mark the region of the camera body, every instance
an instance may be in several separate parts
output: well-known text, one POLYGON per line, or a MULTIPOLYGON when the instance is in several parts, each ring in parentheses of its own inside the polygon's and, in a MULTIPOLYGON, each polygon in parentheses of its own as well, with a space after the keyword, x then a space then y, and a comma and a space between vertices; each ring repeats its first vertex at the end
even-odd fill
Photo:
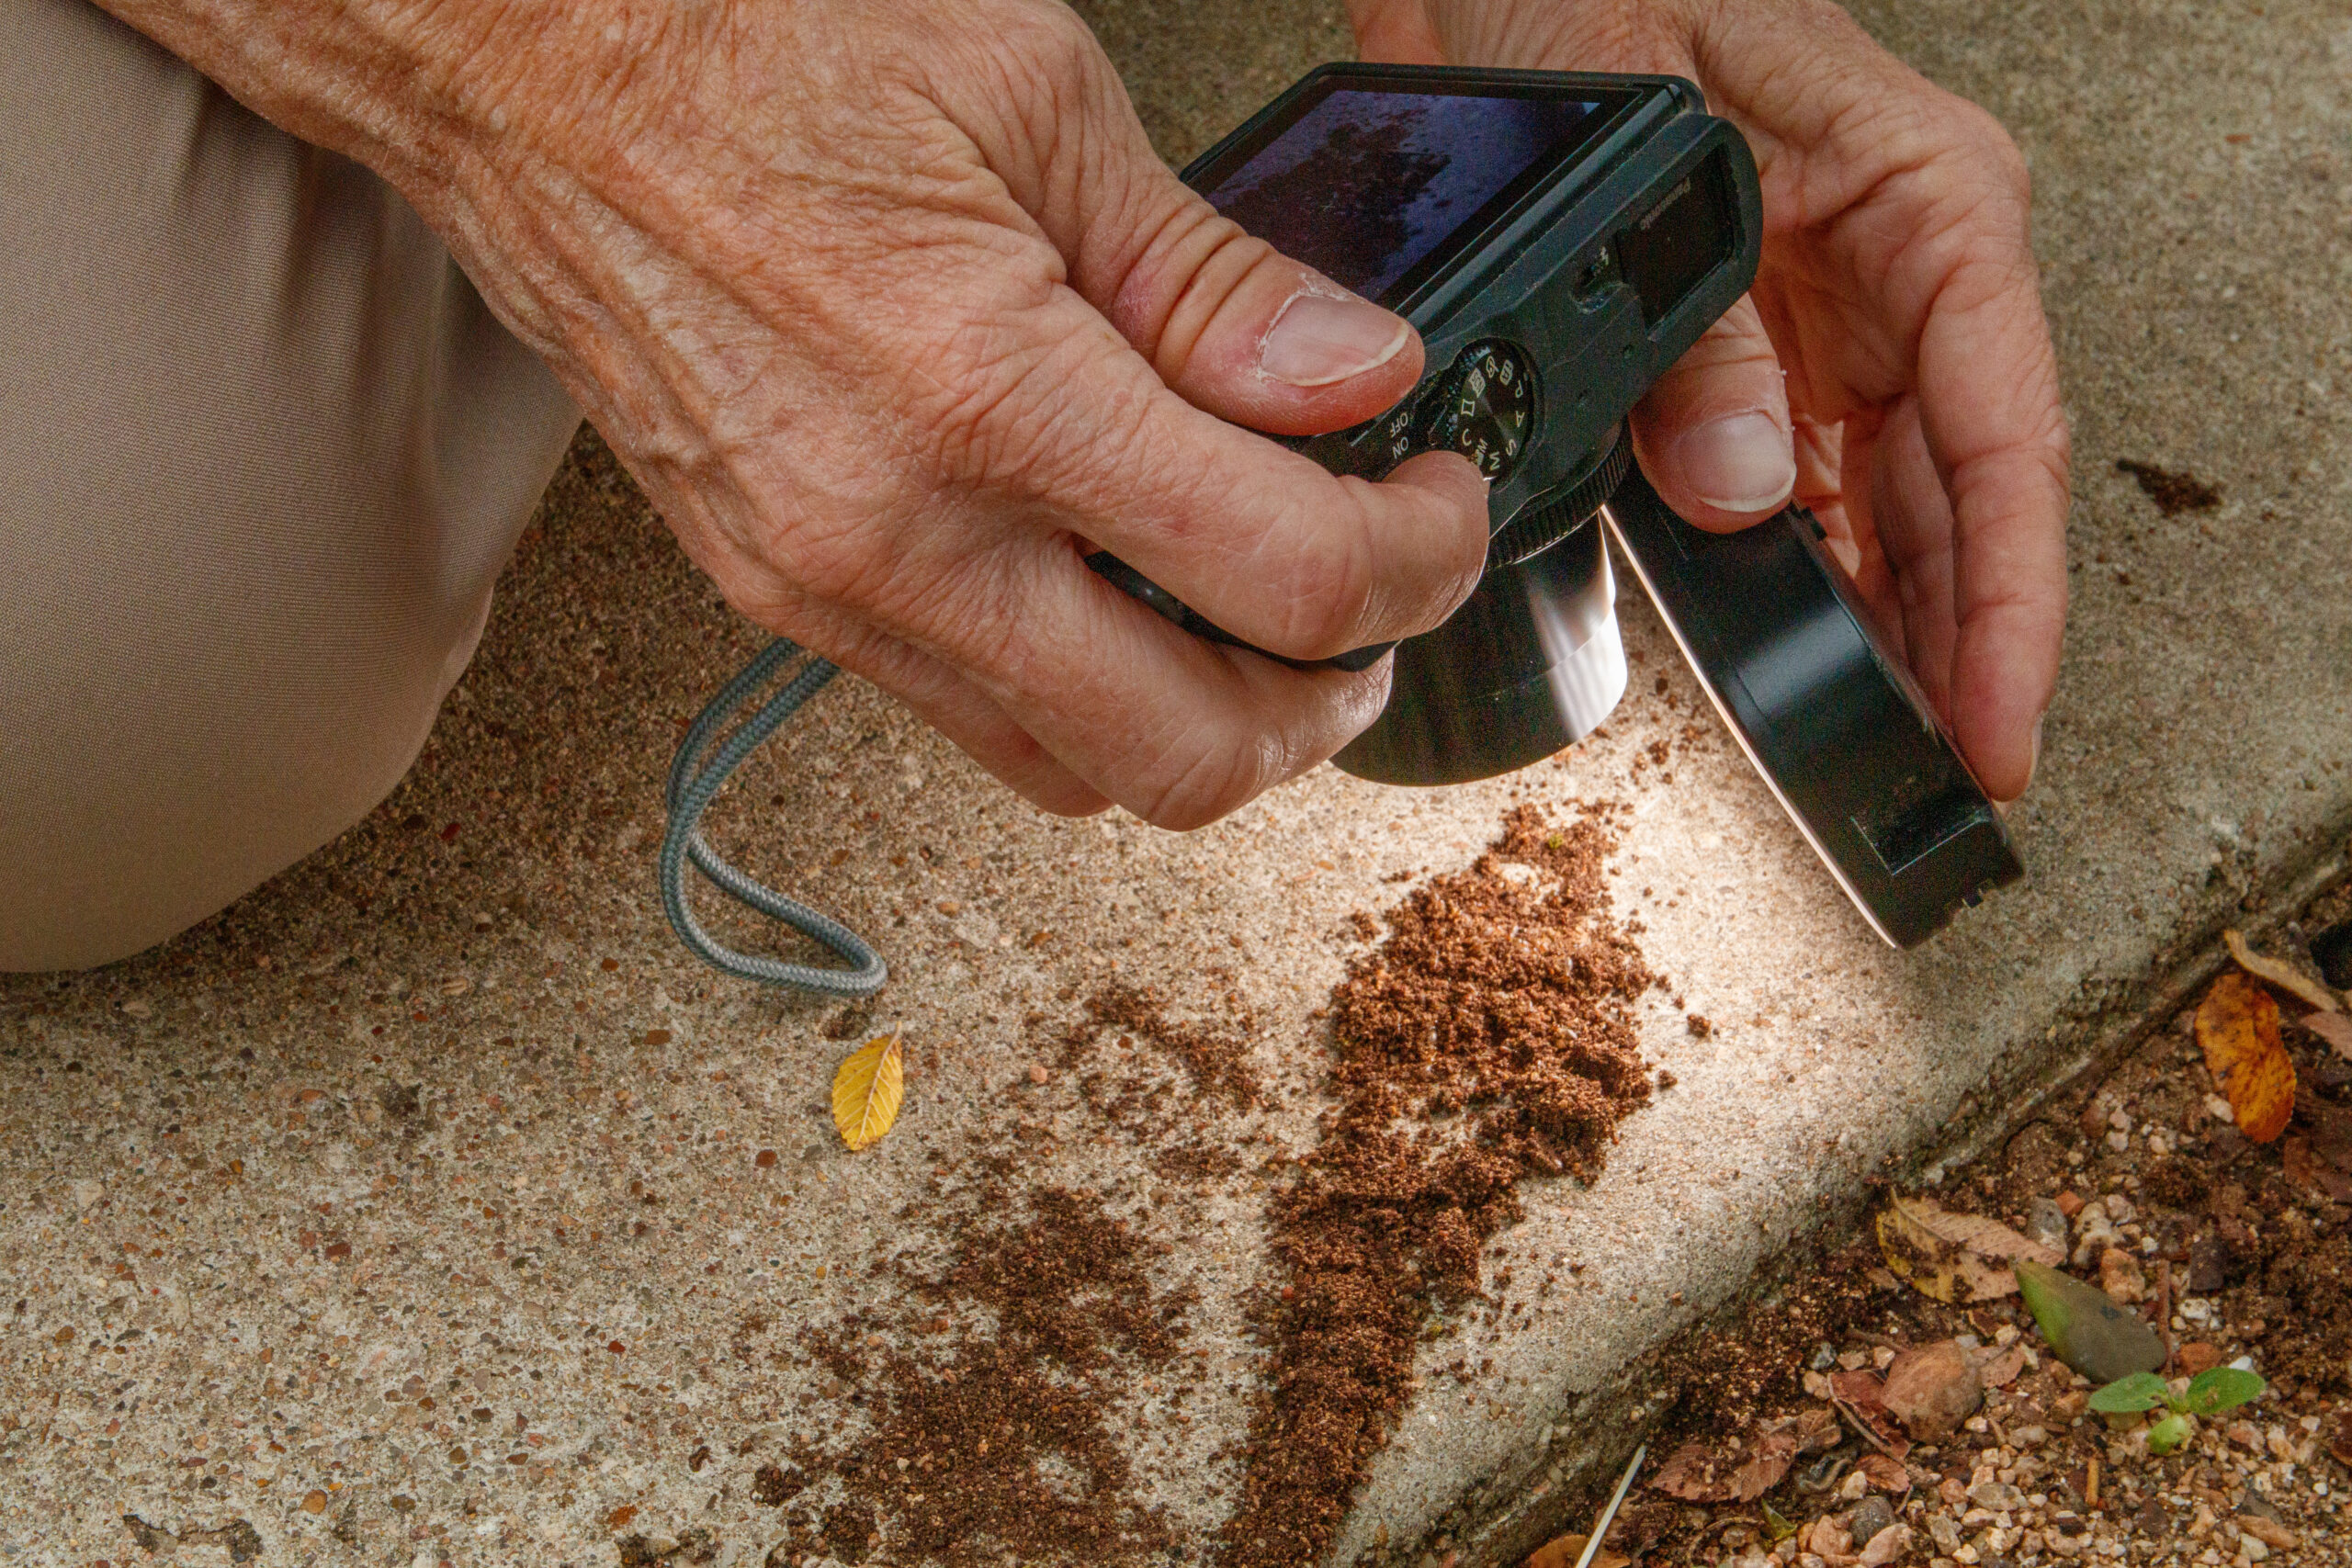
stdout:
MULTIPOLYGON (((1381 718, 1334 759, 1342 769, 1385 783, 1459 783, 1521 768, 1582 737, 1616 704, 1626 678, 1613 618, 1613 583, 1593 516, 1630 463, 1622 423, 1642 394, 1748 287, 1759 254, 1761 217, 1752 155, 1732 126, 1705 113, 1697 88, 1679 78, 1333 63, 1310 73, 1187 167, 1182 177, 1227 217, 1343 286, 1408 318, 1423 338, 1427 369, 1414 390, 1381 417, 1337 433, 1283 440, 1333 472, 1377 479, 1408 457, 1436 448, 1461 452, 1490 479, 1487 576, 1444 628, 1397 646, 1390 704, 1381 718)), ((1199 636, 1236 640, 1105 553, 1091 560, 1097 570, 1199 636)), ((1381 644, 1329 661, 1359 670, 1389 651, 1381 644)))
MULTIPOLYGON (((1281 439, 1332 472, 1375 479, 1426 450, 1458 451, 1490 480, 1487 572, 1454 616, 1433 632, 1322 662, 1361 670, 1395 649, 1391 697, 1381 716, 1333 760, 1343 770, 1380 783, 1430 785, 1487 778, 1548 757, 1596 728, 1622 696, 1627 680, 1602 518, 1739 744, 1859 912, 1890 943, 1911 946, 2022 870, 2002 824, 1894 648, 1883 640, 1801 506, 1735 535, 1708 534, 1671 513, 1634 466, 1624 422, 1645 392, 1750 286, 1758 264, 1763 219, 1754 160, 1734 126, 1708 115, 1694 85, 1667 77, 1334 63, 1310 73, 1182 171, 1185 181, 1247 231, 1411 321, 1426 345, 1426 372, 1412 392, 1379 418, 1330 434, 1281 439)), ((1088 563, 1124 590, 1199 636, 1247 647, 1105 552, 1088 563)))

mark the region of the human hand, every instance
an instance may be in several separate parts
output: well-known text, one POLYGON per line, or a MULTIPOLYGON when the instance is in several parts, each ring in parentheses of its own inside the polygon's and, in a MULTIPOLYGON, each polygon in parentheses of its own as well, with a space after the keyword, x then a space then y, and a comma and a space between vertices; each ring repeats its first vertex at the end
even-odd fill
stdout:
POLYGON ((1282 655, 1316 659, 1434 626, 1476 583, 1487 538, 1484 485, 1458 456, 1418 458, 1378 485, 1340 478, 1249 431, 1318 433, 1371 418, 1415 384, 1422 352, 1409 327, 1249 238, 1182 187, 1152 152, 1113 69, 1081 23, 1052 0, 984 0, 946 9, 909 0, 637 7, 605 0, 104 0, 281 127, 376 167, 442 232, 496 312, 554 367, 697 561, 740 610, 892 691, 996 773, 1049 808, 1076 813, 1114 801, 1166 827, 1203 824, 1332 753, 1380 712, 1389 670, 1303 671, 1185 635, 1084 568, 1083 555, 1104 547, 1235 634, 1282 655))
POLYGON ((1766 220, 1761 265, 1752 292, 1656 385, 1632 421, 1638 456, 1662 497, 1693 523, 1720 531, 1747 525, 1794 498, 1817 514, 1884 629, 1899 633, 1914 671, 1989 794, 2007 801, 2028 787, 2054 680, 2064 614, 2068 436, 2027 236, 2028 177, 2014 143, 1987 114, 1902 65, 1827 0, 1350 0, 1363 55, 1383 61, 1672 73, 1698 81, 1713 112, 1736 122, 1758 157, 1766 220))

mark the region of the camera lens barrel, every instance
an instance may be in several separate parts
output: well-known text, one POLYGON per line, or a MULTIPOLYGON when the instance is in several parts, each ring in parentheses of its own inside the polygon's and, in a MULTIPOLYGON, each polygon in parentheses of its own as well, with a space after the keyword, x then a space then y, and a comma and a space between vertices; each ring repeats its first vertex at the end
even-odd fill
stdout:
POLYGON ((1600 528, 1589 514, 1539 552, 1506 565, 1491 565, 1472 594, 1442 626, 1396 645, 1390 696, 1382 716, 1333 759, 1344 772, 1392 784, 1431 785, 1471 782, 1523 768, 1576 742, 1603 720, 1623 694, 1628 674, 1614 612, 1614 586, 1600 528))

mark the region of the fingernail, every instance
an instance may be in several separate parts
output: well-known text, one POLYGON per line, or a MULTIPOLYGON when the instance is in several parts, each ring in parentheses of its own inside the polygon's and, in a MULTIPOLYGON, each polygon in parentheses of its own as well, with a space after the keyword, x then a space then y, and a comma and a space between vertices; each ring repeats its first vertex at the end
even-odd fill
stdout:
POLYGON ((1776 506, 1786 500, 1793 489, 1795 470, 1790 435, 1767 413, 1752 411, 1718 418, 1685 433, 1675 446, 1684 481, 1699 500, 1728 512, 1755 512, 1776 506))
POLYGON ((1407 342, 1410 329, 1402 319, 1360 298, 1302 294, 1295 297, 1278 316, 1261 348, 1261 368, 1272 378, 1304 389, 1330 385, 1373 369, 1394 356, 1407 342))
POLYGON ((2028 783, 2029 788, 2038 769, 2040 758, 2042 750, 2043 727, 2046 714, 2036 718, 2031 738, 2031 749, 2029 764, 2028 783))

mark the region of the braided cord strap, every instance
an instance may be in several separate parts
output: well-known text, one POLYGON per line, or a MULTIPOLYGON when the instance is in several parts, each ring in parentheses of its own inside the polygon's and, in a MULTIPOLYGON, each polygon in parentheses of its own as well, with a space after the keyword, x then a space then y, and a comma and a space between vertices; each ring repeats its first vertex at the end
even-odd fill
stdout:
POLYGON ((766 886, 728 863, 708 847, 698 829, 702 816, 735 769, 840 671, 831 661, 813 656, 775 692, 721 739, 721 733, 801 649, 781 637, 768 646, 709 701, 678 746, 665 785, 668 823, 656 867, 663 909, 684 944, 706 964, 738 977, 840 997, 861 998, 877 992, 888 977, 887 964, 868 943, 841 922, 766 886), (706 932, 686 902, 684 872, 688 863, 723 893, 750 908, 787 925, 838 954, 850 968, 820 968, 734 951, 706 932))

